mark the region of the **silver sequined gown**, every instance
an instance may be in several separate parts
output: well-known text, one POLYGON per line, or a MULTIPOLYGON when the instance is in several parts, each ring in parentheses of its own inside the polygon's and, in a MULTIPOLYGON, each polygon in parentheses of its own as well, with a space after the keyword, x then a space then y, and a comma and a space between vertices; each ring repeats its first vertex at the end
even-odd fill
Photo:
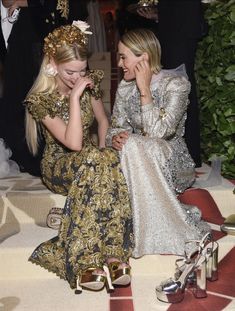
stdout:
POLYGON ((133 213, 135 248, 133 252, 133 257, 139 257, 146 254, 171 254, 184 255, 185 241, 192 239, 199 239, 210 230, 209 226, 201 220, 201 214, 198 208, 181 204, 178 200, 176 194, 182 192, 193 184, 195 176, 194 164, 183 139, 186 114, 190 84, 185 77, 171 71, 163 70, 157 75, 153 75, 151 83, 151 90, 153 102, 140 108, 140 95, 135 81, 127 82, 122 79, 118 88, 112 118, 112 127, 108 130, 107 144, 111 145, 112 136, 124 130, 131 133, 120 154, 121 164, 128 186, 131 198, 133 213))

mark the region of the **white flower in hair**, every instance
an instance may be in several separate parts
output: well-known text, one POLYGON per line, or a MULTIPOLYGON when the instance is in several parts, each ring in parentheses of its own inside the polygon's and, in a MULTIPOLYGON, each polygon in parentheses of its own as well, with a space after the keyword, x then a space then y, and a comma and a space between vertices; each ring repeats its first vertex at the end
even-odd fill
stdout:
POLYGON ((90 26, 90 24, 89 26, 86 22, 79 20, 77 21, 73 21, 72 26, 75 26, 80 29, 82 33, 86 34, 90 34, 91 36, 92 32, 87 30, 87 29, 91 27, 90 26))

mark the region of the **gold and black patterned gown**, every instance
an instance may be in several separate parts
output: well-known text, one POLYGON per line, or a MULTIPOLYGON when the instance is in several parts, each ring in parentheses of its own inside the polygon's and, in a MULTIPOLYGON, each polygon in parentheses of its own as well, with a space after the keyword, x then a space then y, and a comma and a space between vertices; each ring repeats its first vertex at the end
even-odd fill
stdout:
MULTIPOLYGON (((29 260, 55 273, 60 277, 68 281, 71 287, 75 289, 76 279, 83 271, 90 267, 102 267, 108 257, 115 257, 125 262, 130 256, 133 246, 132 217, 127 187, 120 166, 118 154, 110 148, 100 150, 93 144, 90 138, 90 128, 94 119, 91 102, 91 91, 85 90, 81 99, 81 105, 84 140, 82 151, 78 152, 68 150, 53 137, 41 123, 46 142, 44 154, 41 164, 42 176, 44 182, 51 191, 67 196, 63 212, 62 222, 57 236, 39 245, 30 256, 29 260)), ((47 115, 52 117, 58 116, 67 122, 69 115, 68 98, 61 96, 57 91, 50 94, 41 94, 31 95, 27 101, 27 106, 34 119, 39 122, 47 115)), ((99 84, 103 75, 103 71, 91 71, 90 76, 96 85, 92 91, 92 96, 100 98, 99 84)))

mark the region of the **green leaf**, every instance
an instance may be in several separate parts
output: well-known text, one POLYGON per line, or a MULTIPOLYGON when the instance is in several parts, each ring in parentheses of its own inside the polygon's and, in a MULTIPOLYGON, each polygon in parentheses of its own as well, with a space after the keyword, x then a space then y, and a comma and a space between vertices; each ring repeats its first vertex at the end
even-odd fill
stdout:
POLYGON ((207 20, 209 27, 208 35, 199 42, 195 67, 196 73, 196 79, 198 87, 198 94, 200 105, 201 142, 202 150, 202 158, 207 161, 214 154, 225 157, 222 166, 222 174, 225 176, 231 176, 235 179, 235 82, 235 4, 235 0, 225 1, 227 0, 217 0, 206 6, 205 17, 207 20))
POLYGON ((231 11, 233 12, 230 13, 230 18, 234 23, 235 21, 235 9, 231 11))
POLYGON ((224 77, 226 80, 231 81, 235 81, 235 71, 233 72, 228 72, 224 77))

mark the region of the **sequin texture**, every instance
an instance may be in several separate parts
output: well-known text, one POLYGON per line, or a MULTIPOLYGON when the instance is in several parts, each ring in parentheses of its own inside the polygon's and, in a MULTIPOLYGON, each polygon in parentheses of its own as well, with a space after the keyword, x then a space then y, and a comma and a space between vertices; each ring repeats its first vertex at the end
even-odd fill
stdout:
POLYGON ((197 207, 181 205, 175 194, 182 192, 193 184, 195 177, 194 164, 183 139, 190 84, 186 78, 181 75, 166 71, 161 71, 158 75, 154 75, 151 82, 151 90, 153 102, 141 107, 140 100, 140 95, 135 81, 126 82, 122 80, 119 85, 112 117, 112 127, 108 130, 107 143, 111 145, 112 136, 124 130, 130 133, 129 137, 120 154, 121 164, 128 186, 131 198, 133 217, 135 245, 133 256, 138 257, 148 254, 173 254, 184 255, 185 241, 192 239, 200 239, 211 228, 201 220, 200 213, 197 207))

